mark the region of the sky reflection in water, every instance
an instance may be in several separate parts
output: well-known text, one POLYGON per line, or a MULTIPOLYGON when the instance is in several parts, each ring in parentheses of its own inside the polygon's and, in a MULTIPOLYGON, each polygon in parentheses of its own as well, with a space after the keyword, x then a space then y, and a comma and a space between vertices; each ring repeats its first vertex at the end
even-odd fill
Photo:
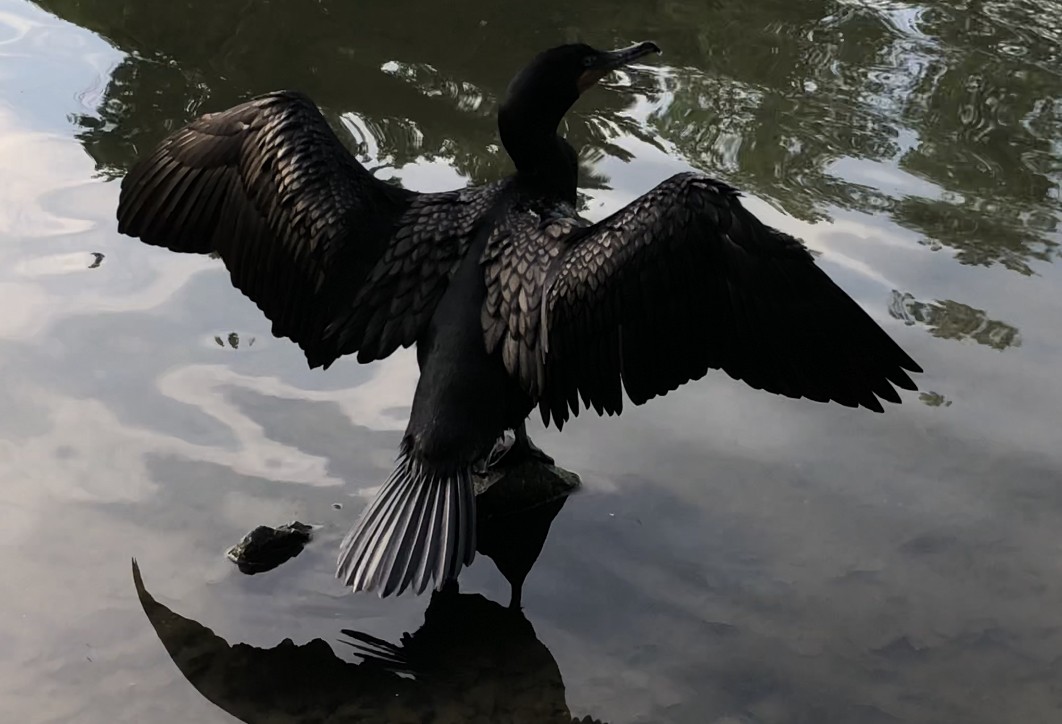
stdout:
MULTIPOLYGON (((497 4, 359 3, 168 4, 139 0, 0 0, 0 301, 0 410, 0 533, 6 577, 0 667, 5 714, 25 722, 231 721, 176 670, 138 601, 127 565, 136 556, 151 594, 175 617, 203 624, 225 642, 273 651, 286 637, 345 667, 356 661, 340 630, 353 629, 394 643, 423 625, 428 599, 349 597, 331 577, 334 548, 365 499, 389 472, 416 380, 415 360, 408 352, 367 368, 340 362, 326 374, 309 372, 295 345, 273 339, 255 306, 232 290, 218 262, 146 248, 114 233, 117 180, 138 154, 192 116, 277 87, 299 87, 317 100, 367 165, 422 191, 496 179, 508 171, 492 118, 513 70, 540 48, 575 36, 604 47, 652 37, 667 53, 580 100, 566 131, 583 150, 585 214, 598 219, 675 172, 696 167, 740 186, 763 219, 805 239, 828 271, 926 367, 919 394, 881 416, 763 395, 717 374, 614 420, 580 419, 562 434, 538 430, 535 440, 585 482, 558 517, 525 591, 527 669, 509 683, 547 681, 571 715, 613 722, 1048 722, 1060 715, 1062 456, 1058 443, 1061 283, 1058 275, 1062 12, 1031 2, 838 2, 497 4), (242 577, 222 554, 250 527, 296 518, 324 526, 304 554, 267 575, 242 577)), ((469 606, 489 621, 509 587, 483 559, 461 581, 469 606)), ((522 711, 519 696, 499 687, 495 713, 522 711)))

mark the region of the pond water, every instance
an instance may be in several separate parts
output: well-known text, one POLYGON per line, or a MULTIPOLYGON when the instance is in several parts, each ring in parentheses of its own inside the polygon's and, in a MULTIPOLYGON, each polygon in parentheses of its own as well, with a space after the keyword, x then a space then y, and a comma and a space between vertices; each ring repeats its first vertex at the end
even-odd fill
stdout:
POLYGON ((421 0, 219 2, 131 0, 0 0, 0 567, 0 720, 30 722, 563 721, 723 723, 1062 722, 1062 443, 1060 219, 1062 158, 1062 6, 1028 0, 649 2, 428 3, 421 0), (343 359, 326 373, 308 370, 297 346, 271 336, 267 320, 231 286, 219 261, 148 248, 115 232, 118 181, 138 156, 189 118, 274 88, 300 88, 316 100, 366 165, 416 190, 438 190, 496 179, 509 172, 492 117, 511 74, 537 50, 577 37, 604 48, 652 38, 666 54, 588 93, 569 116, 567 134, 583 150, 585 215, 597 220, 675 172, 696 168, 738 185, 762 219, 805 240, 831 275, 926 369, 915 392, 882 415, 765 395, 717 373, 615 419, 580 418, 560 433, 532 427, 534 440, 585 481, 558 516, 524 590, 524 621, 501 616, 509 586, 484 557, 462 576, 463 598, 433 608, 426 627, 405 645, 433 674, 411 679, 358 661, 348 629, 397 644, 424 624, 428 598, 352 596, 332 576, 337 543, 392 464, 417 377, 411 352, 366 367, 343 359), (243 576, 223 555, 248 529, 297 519, 321 526, 302 555, 265 575, 243 576), (139 599, 130 562, 135 556, 143 579, 139 599))

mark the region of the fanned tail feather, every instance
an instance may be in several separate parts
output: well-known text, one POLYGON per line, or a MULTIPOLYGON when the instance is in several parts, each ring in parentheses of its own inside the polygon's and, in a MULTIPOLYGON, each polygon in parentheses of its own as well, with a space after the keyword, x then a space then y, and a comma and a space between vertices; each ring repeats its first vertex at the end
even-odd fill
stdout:
POLYGON ((337 577, 356 591, 377 591, 381 597, 400 594, 410 588, 418 594, 422 593, 433 578, 437 590, 448 581, 455 579, 463 566, 471 564, 475 555, 475 502, 470 469, 465 469, 444 473, 430 469, 411 452, 405 450, 400 456, 395 471, 342 542, 337 563, 337 577))

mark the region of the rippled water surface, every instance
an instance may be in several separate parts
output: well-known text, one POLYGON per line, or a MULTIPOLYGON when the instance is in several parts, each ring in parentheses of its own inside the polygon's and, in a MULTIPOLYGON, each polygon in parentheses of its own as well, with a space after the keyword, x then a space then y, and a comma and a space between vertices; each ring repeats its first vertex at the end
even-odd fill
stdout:
POLYGON ((34 722, 544 721, 785 723, 1062 722, 1062 488, 1059 231, 1062 155, 1062 12, 1057 4, 1015 0, 828 2, 821 0, 482 3, 148 0, 0 0, 0 567, 0 720, 34 722), (417 377, 412 353, 361 368, 351 360, 311 373, 294 344, 274 339, 256 307, 232 289, 220 262, 148 248, 117 234, 113 217, 120 178, 138 155, 190 117, 277 87, 300 88, 317 100, 366 165, 419 191, 493 180, 509 172, 492 119, 511 73, 537 50, 576 37, 606 47, 651 37, 666 55, 589 93, 569 116, 567 135, 582 148, 585 214, 599 219, 673 173, 696 167, 744 188, 756 214, 807 241, 829 273, 925 367, 919 391, 882 415, 759 394, 718 373, 616 419, 581 418, 561 433, 533 428, 535 440, 586 483, 561 511, 524 591, 526 623, 500 615, 509 587, 485 558, 461 578, 465 598, 424 618, 428 598, 351 596, 332 578, 335 547, 366 498, 389 472, 417 377), (304 554, 267 575, 243 577, 222 553, 252 526, 296 518, 322 526, 304 554), (408 631, 436 677, 407 678, 357 663, 346 628, 396 643, 408 631), (129 562, 135 556, 144 580, 138 597, 129 562))

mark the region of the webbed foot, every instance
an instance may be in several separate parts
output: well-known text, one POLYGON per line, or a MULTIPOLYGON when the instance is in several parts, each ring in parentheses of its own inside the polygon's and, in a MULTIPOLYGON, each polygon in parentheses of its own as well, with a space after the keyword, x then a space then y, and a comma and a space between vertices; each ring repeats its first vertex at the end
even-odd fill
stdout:
POLYGON ((487 467, 492 468, 501 464, 510 465, 529 459, 551 466, 555 463, 554 459, 539 448, 532 442, 527 434, 525 424, 521 423, 518 427, 514 429, 515 437, 511 443, 505 438, 500 439, 487 459, 487 467))

